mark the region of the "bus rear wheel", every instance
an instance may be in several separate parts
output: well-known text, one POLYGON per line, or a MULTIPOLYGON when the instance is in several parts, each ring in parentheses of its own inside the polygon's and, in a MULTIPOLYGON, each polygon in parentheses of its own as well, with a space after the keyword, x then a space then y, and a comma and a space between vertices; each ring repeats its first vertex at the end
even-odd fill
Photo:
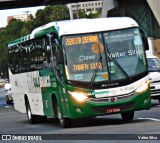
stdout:
POLYGON ((59 121, 60 126, 64 128, 66 128, 71 127, 72 123, 72 120, 68 118, 64 117, 63 118, 60 110, 60 108, 57 104, 56 111, 56 115, 59 121))
POLYGON ((131 112, 127 112, 121 113, 122 119, 125 121, 129 121, 133 120, 134 116, 134 112, 133 111, 131 112))
POLYGON ((28 99, 26 105, 26 110, 28 119, 31 124, 42 123, 46 122, 47 121, 47 117, 45 116, 33 115, 31 111, 30 105, 28 99))

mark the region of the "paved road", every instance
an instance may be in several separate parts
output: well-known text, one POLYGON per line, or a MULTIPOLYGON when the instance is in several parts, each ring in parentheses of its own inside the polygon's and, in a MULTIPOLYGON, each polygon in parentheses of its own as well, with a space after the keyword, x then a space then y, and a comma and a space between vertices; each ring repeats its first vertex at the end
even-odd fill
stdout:
POLYGON ((5 97, 5 93, 4 88, 0 88, 0 107, 4 107, 8 105, 6 105, 5 97))
MULTIPOLYGON (((86 119, 82 119, 76 120, 73 123, 73 127, 71 128, 65 129, 60 127, 57 120, 50 118, 49 118, 47 122, 48 123, 31 125, 28 123, 26 114, 19 113, 18 111, 15 111, 13 105, 9 106, 5 104, 4 99, 1 97, 4 97, 2 93, 0 95, 0 106, 1 104, 0 111, 0 134, 42 134, 51 135, 53 140, 53 138, 62 138, 62 140, 56 140, 56 142, 65 143, 69 143, 68 139, 72 138, 74 143, 79 142, 88 143, 88 141, 76 140, 82 138, 93 140, 90 142, 94 142, 98 143, 103 142, 105 141, 101 138, 105 139, 107 138, 103 136, 105 133, 109 140, 117 137, 118 139, 114 141, 110 140, 107 142, 113 143, 111 142, 118 143, 120 142, 119 139, 125 140, 129 140, 130 143, 135 142, 135 141, 131 140, 133 134, 138 134, 138 136, 134 136, 134 138, 139 136, 143 134, 152 135, 150 134, 160 135, 160 105, 157 101, 153 101, 153 107, 148 111, 139 111, 135 113, 135 117, 133 121, 125 123, 122 120, 120 115, 112 115, 100 117, 86 119), (85 134, 91 134, 86 136, 81 136, 85 134)), ((160 140, 150 140, 152 141, 147 140, 147 142, 158 143, 160 143, 160 140)), ((136 141, 141 143, 145 142, 146 143, 146 140, 136 140, 136 141)), ((128 141, 123 141, 123 143, 128 143, 128 141)))

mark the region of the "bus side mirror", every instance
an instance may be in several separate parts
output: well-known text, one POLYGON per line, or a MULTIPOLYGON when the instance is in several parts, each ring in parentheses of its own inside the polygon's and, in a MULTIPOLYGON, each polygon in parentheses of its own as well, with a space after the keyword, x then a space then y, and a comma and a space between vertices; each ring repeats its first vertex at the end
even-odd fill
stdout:
POLYGON ((148 39, 146 37, 142 37, 143 42, 144 44, 145 50, 149 50, 149 48, 148 39))
POLYGON ((59 49, 56 50, 56 55, 57 63, 60 64, 64 64, 63 51, 59 49))
POLYGON ((140 31, 142 39, 144 46, 145 50, 149 50, 149 46, 147 37, 145 37, 145 35, 143 31, 143 30, 140 29, 140 31))

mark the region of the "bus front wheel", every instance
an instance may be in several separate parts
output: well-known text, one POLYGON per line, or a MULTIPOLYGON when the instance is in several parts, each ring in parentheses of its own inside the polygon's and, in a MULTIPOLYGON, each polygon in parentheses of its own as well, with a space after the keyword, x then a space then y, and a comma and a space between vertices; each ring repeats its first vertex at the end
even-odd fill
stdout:
POLYGON ((131 112, 127 112, 121 113, 122 119, 125 121, 129 121, 133 120, 134 116, 134 112, 133 111, 131 112))
POLYGON ((62 116, 60 109, 60 108, 57 104, 56 111, 56 115, 59 121, 60 126, 64 128, 72 127, 71 126, 72 124, 72 120, 68 118, 62 116))

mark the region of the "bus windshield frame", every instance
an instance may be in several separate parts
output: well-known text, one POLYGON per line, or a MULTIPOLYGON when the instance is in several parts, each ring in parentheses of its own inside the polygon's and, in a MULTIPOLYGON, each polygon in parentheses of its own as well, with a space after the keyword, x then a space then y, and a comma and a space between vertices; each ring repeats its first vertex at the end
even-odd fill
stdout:
POLYGON ((106 31, 94 33, 90 33, 71 35, 67 35, 62 37, 62 43, 65 55, 65 69, 67 81, 76 83, 95 84, 100 83, 120 81, 125 80, 126 82, 131 80, 138 75, 143 74, 147 72, 147 64, 143 42, 141 38, 140 31, 136 26, 131 28, 114 30, 112 31, 106 31))

